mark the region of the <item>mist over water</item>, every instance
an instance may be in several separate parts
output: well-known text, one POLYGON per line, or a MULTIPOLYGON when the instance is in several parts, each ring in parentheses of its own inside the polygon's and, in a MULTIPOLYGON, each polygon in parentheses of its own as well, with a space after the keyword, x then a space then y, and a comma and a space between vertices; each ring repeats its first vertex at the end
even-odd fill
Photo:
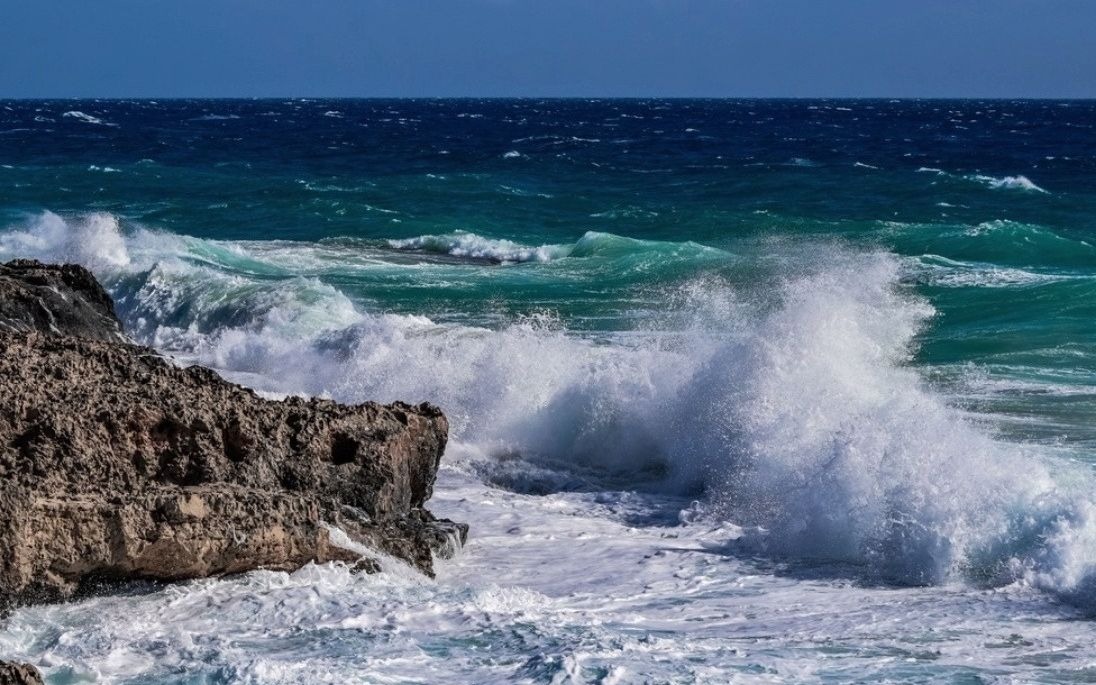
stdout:
POLYGON ((114 103, 60 121, 94 130, 95 165, 60 166, 45 153, 84 139, 77 128, 34 139, 3 171, 18 179, 0 195, 9 217, 0 235, 0 256, 85 263, 108 286, 129 334, 186 364, 200 363, 270 395, 323 395, 342 401, 432 401, 450 416, 452 438, 434 509, 473 524, 471 544, 433 583, 405 575, 357 580, 335 567, 267 574, 18 613, 0 643, 61 673, 93 673, 118 682, 161 682, 167 669, 203 669, 205 682, 299 682, 313 666, 345 679, 367 671, 395 682, 415 682, 417 669, 466 682, 671 682, 1000 677, 1013 672, 1049 682, 1087 674, 1096 598, 1096 521, 1092 493, 1096 256, 1091 241, 1096 140, 1077 132, 1092 106, 1067 103, 533 103, 341 103, 342 118, 322 116, 333 103, 114 103), (161 660, 143 661, 131 635, 96 615, 130 615, 164 633, 161 660), (318 632, 291 638, 276 624, 275 606, 345 642, 348 656, 318 632), (465 110, 493 118, 495 128, 462 145, 465 110), (251 148, 253 137, 285 135, 286 157, 251 148), (397 150, 367 151, 373 127, 384 127, 397 150), (154 158, 150 132, 173 145, 172 160, 154 158), (266 119, 312 128, 311 144, 266 119), (328 150, 301 167, 293 146, 315 150, 328 150), (1064 654, 1052 670, 1038 664, 1046 649, 1064 654), (818 141, 772 134, 825 129, 818 141), (201 631, 220 635, 224 645, 194 643, 201 631), (212 143, 240 138, 237 158, 212 143), (222 607, 220 624, 200 617, 207 606, 222 607), (476 657, 473 644, 497 650, 491 659, 476 657), (948 128, 959 110, 969 129, 948 128), (173 147, 185 130, 190 152, 173 147))

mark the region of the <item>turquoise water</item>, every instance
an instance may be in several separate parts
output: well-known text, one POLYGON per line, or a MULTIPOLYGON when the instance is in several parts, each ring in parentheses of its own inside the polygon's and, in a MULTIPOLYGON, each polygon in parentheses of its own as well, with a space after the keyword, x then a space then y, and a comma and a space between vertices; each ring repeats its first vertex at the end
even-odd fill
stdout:
POLYGON ((301 682, 320 663, 336 682, 565 682, 1064 681, 1093 678, 1090 615, 1096 608, 1096 513, 1092 498, 1096 400, 1096 105, 1089 102, 921 101, 289 101, 0 102, 0 256, 84 262, 109 286, 130 335, 186 363, 203 363, 266 393, 437 402, 451 418, 453 437, 434 508, 474 525, 463 557, 442 567, 438 581, 353 579, 334 568, 257 576, 17 614, 0 645, 51 667, 57 683, 91 673, 115 682, 301 682), (253 624, 238 602, 283 607, 300 621, 328 625, 333 635, 288 635, 272 615, 253 624), (166 633, 154 660, 98 611, 166 633), (234 604, 215 624, 200 619, 206 602, 234 604), (344 640, 385 657, 347 656, 335 645, 344 640), (224 642, 193 650, 197 634, 209 632, 224 642))

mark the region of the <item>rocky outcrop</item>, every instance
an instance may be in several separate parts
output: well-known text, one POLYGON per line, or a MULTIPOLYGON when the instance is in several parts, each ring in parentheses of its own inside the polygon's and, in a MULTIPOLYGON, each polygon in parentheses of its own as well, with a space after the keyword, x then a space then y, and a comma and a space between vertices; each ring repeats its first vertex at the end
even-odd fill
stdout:
POLYGON ((26 332, 39 331, 78 336, 106 341, 126 342, 122 327, 116 316, 110 296, 88 270, 78 265, 47 265, 34 260, 14 260, 0 266, 0 331, 26 332))
POLYGON ((436 519, 425 509, 447 438, 447 420, 434 405, 366 404, 350 406, 319 399, 268 400, 201 367, 179 368, 148 348, 116 341, 121 332, 106 295, 84 269, 17 262, 0 270, 0 298, 0 594, 8 603, 61 599, 88 585, 120 579, 176 580, 261 569, 293 570, 309 562, 344 561, 370 571, 369 550, 378 550, 432 573, 432 553, 446 553, 463 541, 466 526, 436 519))
POLYGON ((37 669, 31 665, 0 661, 0 685, 43 685, 43 681, 37 669))

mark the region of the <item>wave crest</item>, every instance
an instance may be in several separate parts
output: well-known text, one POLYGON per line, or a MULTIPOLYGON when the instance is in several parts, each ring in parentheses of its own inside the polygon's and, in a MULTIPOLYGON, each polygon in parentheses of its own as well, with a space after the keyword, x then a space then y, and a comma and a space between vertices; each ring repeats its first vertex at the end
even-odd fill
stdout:
POLYGON ((468 231, 455 231, 451 233, 438 235, 426 235, 404 239, 396 239, 387 241, 388 246, 394 249, 431 252, 460 257, 488 260, 501 263, 538 262, 545 262, 569 255, 571 251, 570 246, 558 245, 527 246, 509 240, 487 238, 468 231))
POLYGON ((105 121, 99 118, 80 111, 74 111, 67 111, 62 114, 62 117, 74 119, 81 122, 89 124, 112 127, 116 127, 117 124, 105 121))
POLYGON ((418 236, 412 238, 387 240, 386 245, 392 249, 444 254, 456 257, 485 260, 503 264, 532 262, 547 263, 569 257, 578 258, 586 257, 619 258, 652 256, 662 259, 676 257, 694 259, 709 256, 727 257, 729 253, 692 242, 673 242, 642 240, 603 232, 588 231, 573 244, 550 244, 531 246, 504 239, 489 238, 467 231, 457 231, 447 234, 418 236))
POLYGON ((998 177, 978 174, 966 177, 972 180, 982 183, 993 189, 1003 189, 1018 190, 1042 193, 1045 194, 1049 192, 1038 186, 1027 177, 1022 175, 998 177))
POLYGON ((915 172, 920 173, 929 173, 943 177, 957 178, 982 184, 991 189, 1017 190, 1049 194, 1049 192, 1037 185, 1027 177, 1019 174, 996 177, 984 174, 967 174, 959 176, 935 167, 919 167, 915 172))

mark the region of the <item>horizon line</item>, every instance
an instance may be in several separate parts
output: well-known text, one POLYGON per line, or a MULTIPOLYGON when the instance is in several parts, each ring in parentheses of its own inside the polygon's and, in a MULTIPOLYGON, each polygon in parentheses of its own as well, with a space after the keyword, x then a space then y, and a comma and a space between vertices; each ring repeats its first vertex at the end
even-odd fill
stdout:
POLYGON ((1096 96, 1009 96, 947 95, 943 96, 827 95, 762 96, 752 95, 619 95, 603 96, 581 95, 489 95, 485 96, 467 95, 265 95, 257 96, 211 95, 122 96, 118 95, 104 96, 0 96, 0 101, 158 101, 214 100, 231 101, 296 100, 543 100, 597 101, 614 100, 700 100, 727 101, 732 100, 773 101, 837 100, 848 101, 1089 101, 1096 101, 1096 96))

